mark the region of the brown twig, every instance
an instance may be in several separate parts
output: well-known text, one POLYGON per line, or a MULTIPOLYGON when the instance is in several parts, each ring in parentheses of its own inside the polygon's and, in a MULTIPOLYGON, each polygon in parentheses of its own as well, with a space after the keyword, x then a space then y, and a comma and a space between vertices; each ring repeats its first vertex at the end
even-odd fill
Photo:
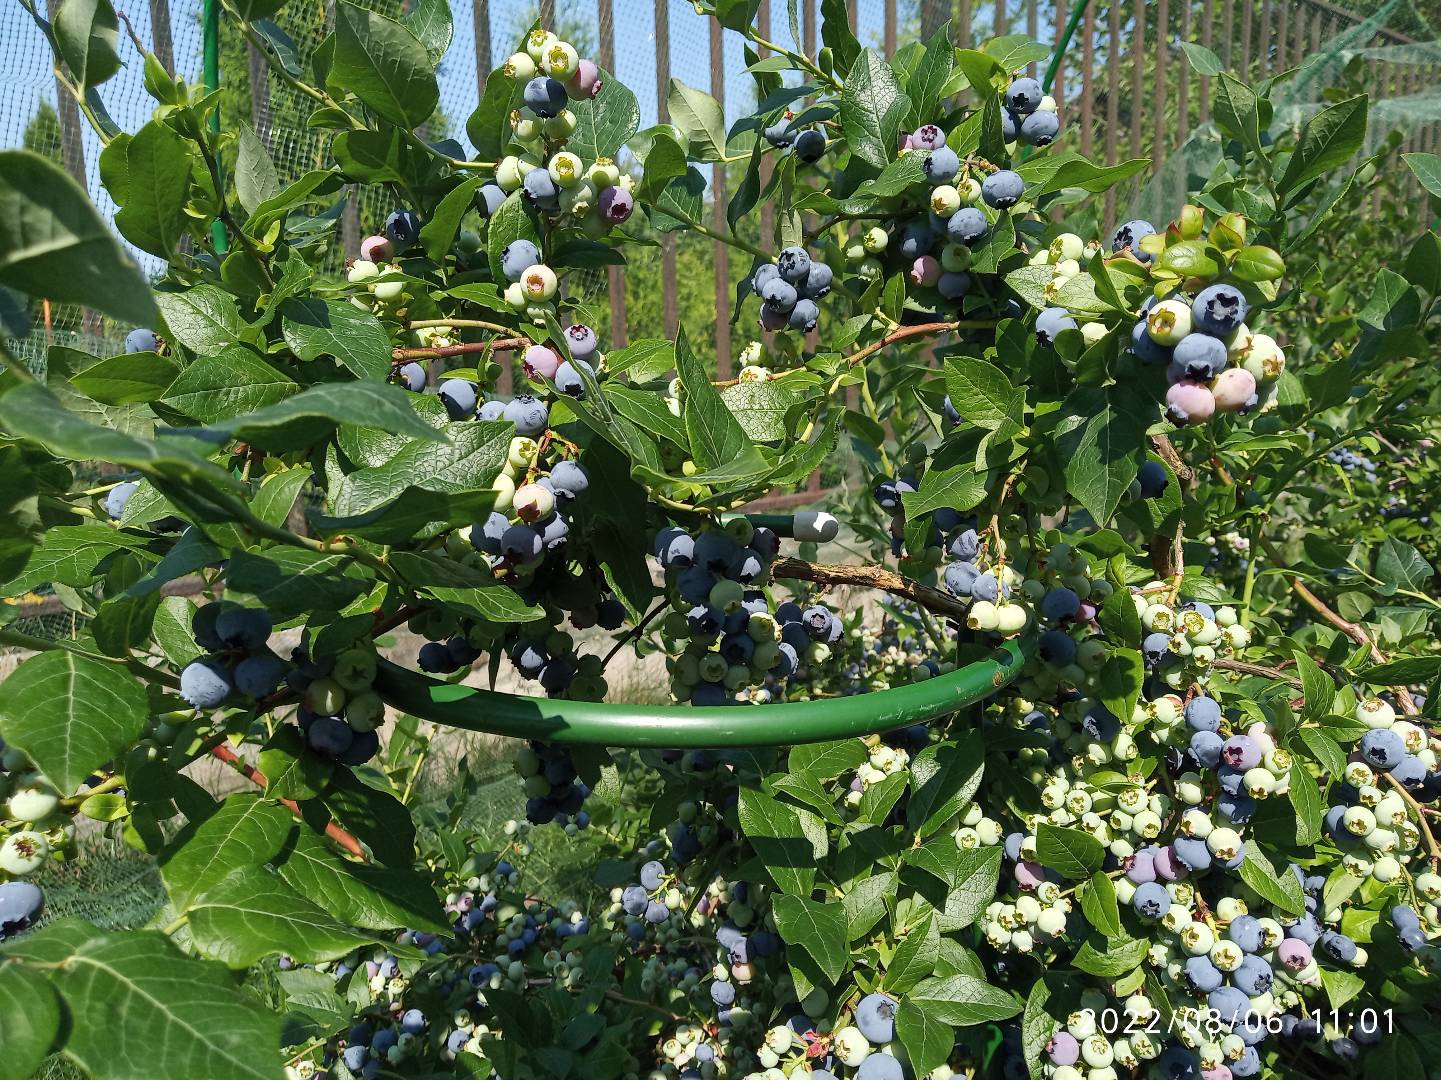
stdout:
POLYGON ((825 586, 848 585, 884 591, 911 600, 927 610, 963 622, 967 619, 969 608, 956 599, 935 589, 878 567, 816 564, 787 557, 776 560, 772 565, 772 577, 808 581, 825 586))
POLYGON ((397 363, 425 359, 438 359, 492 351, 517 349, 527 347, 534 343, 527 337, 514 337, 480 342, 468 342, 455 345, 435 348, 396 348, 392 350, 392 360, 397 363))
POLYGON ((1194 477, 1194 472, 1180 456, 1167 436, 1162 434, 1149 437, 1153 449, 1171 469, 1180 481, 1189 483, 1194 477))
MULTIPOLYGON (((238 755, 227 744, 221 743, 210 748, 211 755, 230 765, 253 783, 263 789, 268 788, 268 780, 261 772, 238 755)), ((363 861, 370 861, 363 847, 355 837, 332 820, 325 827, 325 834, 351 854, 363 861)), ((292 812, 296 817, 303 820, 303 814, 297 801, 279 797, 279 802, 292 812)))
POLYGON ((1286 683, 1295 689, 1302 690, 1303 685, 1300 679, 1287 675, 1279 669, 1233 659, 1218 659, 1213 662, 1212 666, 1217 669, 1272 679, 1286 683))

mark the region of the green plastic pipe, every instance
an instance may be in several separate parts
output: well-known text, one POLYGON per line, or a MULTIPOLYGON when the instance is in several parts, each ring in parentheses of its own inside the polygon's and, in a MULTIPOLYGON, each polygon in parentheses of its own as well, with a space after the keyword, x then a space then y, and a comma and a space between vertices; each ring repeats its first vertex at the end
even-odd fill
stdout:
POLYGON ((479 732, 558 743, 671 749, 786 746, 860 736, 928 722, 984 700, 1017 678, 1028 656, 1030 643, 1005 642, 992 656, 944 675, 888 690, 859 695, 779 704, 724 707, 656 706, 583 702, 514 695, 439 681, 381 659, 375 682, 376 692, 393 708, 438 724, 479 732))
MULTIPOLYGON (((212 94, 219 88, 219 0, 203 0, 203 76, 204 90, 207 95, 212 94)), ((228 249, 228 238, 224 224, 218 219, 212 223, 212 233, 215 250, 220 254, 225 254, 228 249)), ((209 128, 212 133, 218 134, 220 129, 219 105, 210 112, 209 128)), ((224 191, 217 192, 218 198, 224 199, 224 191)))

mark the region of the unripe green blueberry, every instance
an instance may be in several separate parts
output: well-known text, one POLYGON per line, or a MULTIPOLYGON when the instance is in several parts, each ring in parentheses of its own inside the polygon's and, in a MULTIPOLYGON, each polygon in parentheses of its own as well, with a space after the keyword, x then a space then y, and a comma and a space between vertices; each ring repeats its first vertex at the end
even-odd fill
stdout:
POLYGON ((878 254, 886 250, 889 240, 889 235, 885 229, 879 226, 873 226, 863 234, 861 241, 864 251, 869 254, 878 254))
POLYGON ((1192 331, 1192 315, 1190 305, 1180 300, 1172 299, 1163 301, 1153 306, 1147 317, 1147 327, 1149 335, 1157 344, 1170 347, 1177 344, 1192 331))
POLYGON ((1359 702, 1355 708, 1354 714, 1356 719, 1372 729, 1392 727, 1396 720, 1396 714, 1393 707, 1383 699, 1376 697, 1372 697, 1359 702))

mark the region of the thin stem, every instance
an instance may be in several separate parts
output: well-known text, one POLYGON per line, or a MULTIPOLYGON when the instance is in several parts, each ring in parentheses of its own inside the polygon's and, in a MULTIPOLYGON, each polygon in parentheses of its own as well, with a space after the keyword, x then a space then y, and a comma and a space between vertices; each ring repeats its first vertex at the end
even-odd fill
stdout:
POLYGON ((820 79, 833 90, 838 91, 842 90, 842 84, 832 75, 824 71, 813 61, 802 53, 785 48, 760 36, 754 27, 747 27, 744 32, 747 37, 760 47, 786 57, 799 67, 820 79))
POLYGON ((353 130, 366 130, 365 126, 345 109, 328 93, 307 83, 292 75, 274 55, 269 45, 254 29, 249 21, 241 17, 232 4, 225 0, 221 0, 222 5, 229 16, 235 19, 242 33, 263 57, 267 65, 284 84, 328 108, 335 109, 349 121, 353 130))
POLYGON ((608 652, 602 661, 602 670, 603 672, 611 661, 628 642, 638 639, 652 621, 669 606, 667 601, 662 600, 648 612, 636 626, 626 633, 608 652))
POLYGON ((776 560, 772 566, 772 577, 810 581, 824 586, 849 585, 881 590, 908 599, 926 609, 964 623, 969 611, 968 607, 950 595, 887 570, 869 566, 815 564, 789 557, 776 560))
POLYGON ((504 339, 495 339, 485 342, 470 342, 436 348, 395 348, 392 352, 392 361, 399 362, 426 359, 437 359, 495 351, 527 347, 533 343, 528 337, 515 337, 504 339))
POLYGON ((438 327, 445 327, 486 329, 508 334, 513 333, 515 328, 483 320, 450 318, 438 318, 412 321, 407 324, 407 329, 416 329, 438 327))
MULTIPOLYGON (((225 742, 211 747, 209 751, 211 755, 235 768, 238 772, 262 789, 268 788, 268 780, 261 772, 238 755, 225 742)), ((325 827, 325 834, 348 852, 362 861, 369 861, 363 847, 355 837, 332 820, 325 827)), ((303 820, 303 812, 296 801, 279 797, 279 802, 292 812, 297 818, 303 820)))
POLYGON ((703 222, 691 217, 673 206, 667 206, 663 212, 667 215, 681 221, 693 229, 712 239, 736 248, 763 259, 771 259, 770 255, 767 251, 752 243, 730 234, 720 232, 703 222))

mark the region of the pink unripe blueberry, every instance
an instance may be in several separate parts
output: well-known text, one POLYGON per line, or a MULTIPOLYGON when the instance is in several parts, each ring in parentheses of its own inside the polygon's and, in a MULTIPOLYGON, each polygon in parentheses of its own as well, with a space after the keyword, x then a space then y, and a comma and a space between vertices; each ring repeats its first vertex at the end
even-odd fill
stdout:
POLYGON ((1016 866, 1014 873, 1016 881, 1023 890, 1032 890, 1039 886, 1045 879, 1044 869, 1039 863, 1028 861, 1021 861, 1016 866))
POLYGON ((1212 390, 1217 410, 1224 412, 1242 412, 1255 403, 1257 396, 1257 385, 1255 377, 1247 369, 1240 367, 1233 367, 1225 370, 1218 376, 1212 386, 1212 390))
POLYGON ((1276 950, 1276 957, 1289 971, 1298 972, 1305 968, 1312 958, 1312 950, 1310 945, 1304 941, 1296 938, 1289 938, 1279 944, 1276 950))
POLYGON ((553 512, 555 504, 554 494, 544 486, 534 483, 528 483, 520 486, 516 491, 513 501, 514 512, 525 522, 534 522, 547 517, 553 512))
POLYGON ((527 375, 532 377, 541 376, 547 379, 553 379, 562 361, 560 356, 548 346, 542 345, 531 345, 525 352, 523 358, 523 367, 527 375))
POLYGON ((634 199, 630 192, 617 185, 603 189, 598 201, 598 208, 603 218, 612 224, 624 223, 630 216, 634 208, 634 199))
POLYGON ((1161 849, 1156 855, 1154 861, 1155 870, 1158 878, 1167 881, 1177 881, 1186 875, 1187 868, 1176 856, 1172 848, 1168 846, 1161 849))
POLYGON ((910 272, 911 280, 917 285, 929 287, 935 285, 939 280, 942 270, 940 263, 933 255, 923 255, 915 259, 910 272))
POLYGON ((360 246, 360 256, 364 260, 376 263, 384 262, 391 258, 393 251, 393 246, 388 238, 383 235, 372 235, 362 240, 360 246))
POLYGON ((1051 1038, 1047 1046, 1047 1050, 1051 1063, 1057 1066, 1067 1066, 1075 1064, 1080 1055, 1080 1045, 1077 1039, 1067 1031, 1062 1030, 1056 1032, 1051 1038))
POLYGON ((1166 395, 1167 415, 1177 425, 1194 425, 1207 422, 1215 413, 1216 401, 1210 389, 1203 384, 1191 381, 1180 381, 1169 387, 1166 395))
POLYGON ((1203 1080, 1232 1080, 1233 1074, 1229 1066, 1223 1063, 1210 1068, 1203 1068, 1201 1074, 1203 1080))
POLYGON ((572 98, 584 99, 594 97, 600 90, 603 85, 597 65, 591 60, 583 58, 579 60, 577 70, 567 84, 567 88, 572 98))

